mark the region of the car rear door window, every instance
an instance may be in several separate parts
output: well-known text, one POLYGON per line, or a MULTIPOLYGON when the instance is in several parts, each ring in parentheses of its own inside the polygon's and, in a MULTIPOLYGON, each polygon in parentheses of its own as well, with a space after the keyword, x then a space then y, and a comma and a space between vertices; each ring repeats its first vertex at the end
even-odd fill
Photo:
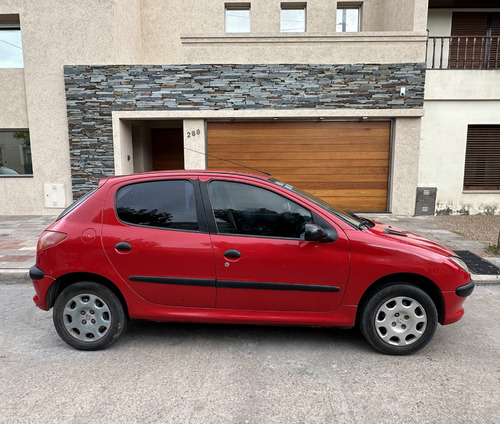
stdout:
POLYGON ((237 183, 225 181, 214 181, 209 184, 209 194, 214 216, 219 233, 287 238, 300 238, 307 222, 312 222, 312 217, 310 211, 285 197, 263 188, 241 183, 237 183))
POLYGON ((151 227, 195 231, 199 230, 198 220, 196 210, 193 186, 191 182, 186 180, 164 180, 160 181, 151 181, 126 185, 117 191, 115 203, 117 216, 122 222, 130 224, 151 227))

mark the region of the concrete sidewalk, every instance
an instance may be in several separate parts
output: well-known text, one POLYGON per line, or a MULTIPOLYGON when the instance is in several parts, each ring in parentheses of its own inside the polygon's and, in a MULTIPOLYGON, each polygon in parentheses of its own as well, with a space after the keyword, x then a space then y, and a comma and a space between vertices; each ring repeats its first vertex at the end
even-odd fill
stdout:
POLYGON ((8 216, 2 215, 0 218, 0 283, 14 283, 31 282, 28 276, 28 271, 31 266, 35 264, 36 254, 36 247, 39 236, 46 228, 55 221, 56 216, 8 216))
MULTIPOLYGON (((38 238, 45 228, 55 221, 56 216, 0 216, 0 283, 29 283, 28 271, 31 266, 35 264, 36 246, 38 238)), ((362 214, 368 218, 407 230, 437 242, 453 250, 468 250, 482 257, 495 265, 500 266, 500 258, 487 257, 484 252, 484 245, 445 230, 440 229, 431 224, 423 217, 416 217, 398 216, 390 214, 362 214)), ((478 275, 474 274, 473 279, 478 283, 500 283, 500 276, 490 275, 478 275)))

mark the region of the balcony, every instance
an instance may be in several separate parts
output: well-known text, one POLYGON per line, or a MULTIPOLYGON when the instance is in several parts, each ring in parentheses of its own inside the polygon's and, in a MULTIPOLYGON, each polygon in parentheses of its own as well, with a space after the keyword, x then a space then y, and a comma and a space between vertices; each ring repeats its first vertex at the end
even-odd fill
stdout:
POLYGON ((447 70, 455 69, 466 70, 491 70, 500 69, 500 37, 471 37, 457 36, 455 37, 429 37, 427 43, 427 53, 426 60, 428 69, 447 70))

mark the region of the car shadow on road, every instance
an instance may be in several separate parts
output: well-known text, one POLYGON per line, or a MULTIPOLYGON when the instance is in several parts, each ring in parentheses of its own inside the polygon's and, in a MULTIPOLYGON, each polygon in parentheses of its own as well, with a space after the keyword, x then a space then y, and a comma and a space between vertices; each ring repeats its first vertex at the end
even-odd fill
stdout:
POLYGON ((127 330, 118 343, 123 347, 140 344, 145 346, 160 345, 167 347, 184 344, 217 346, 220 350, 238 345, 257 344, 262 347, 273 347, 282 348, 307 345, 315 349, 330 349, 334 346, 345 349, 355 349, 366 352, 371 350, 358 329, 322 328, 286 326, 267 326, 216 324, 169 323, 134 320, 129 323, 127 330))

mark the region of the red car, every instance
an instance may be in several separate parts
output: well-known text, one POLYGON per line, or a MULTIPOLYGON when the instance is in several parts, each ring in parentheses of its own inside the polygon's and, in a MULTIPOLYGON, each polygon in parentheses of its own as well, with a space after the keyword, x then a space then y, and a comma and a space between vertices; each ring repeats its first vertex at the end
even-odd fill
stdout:
POLYGON ((196 171, 173 171, 138 174, 103 179, 97 188, 64 211, 39 238, 36 265, 29 271, 36 293, 34 301, 43 311, 52 308, 55 328, 64 341, 77 349, 92 350, 106 348, 117 340, 125 330, 129 319, 210 323, 281 325, 301 325, 319 327, 352 327, 358 324, 364 336, 373 347, 386 354, 410 354, 425 346, 434 335, 437 324, 452 324, 462 318, 464 300, 475 288, 464 262, 450 250, 416 235, 337 210, 310 195, 271 178, 230 172, 196 171))

